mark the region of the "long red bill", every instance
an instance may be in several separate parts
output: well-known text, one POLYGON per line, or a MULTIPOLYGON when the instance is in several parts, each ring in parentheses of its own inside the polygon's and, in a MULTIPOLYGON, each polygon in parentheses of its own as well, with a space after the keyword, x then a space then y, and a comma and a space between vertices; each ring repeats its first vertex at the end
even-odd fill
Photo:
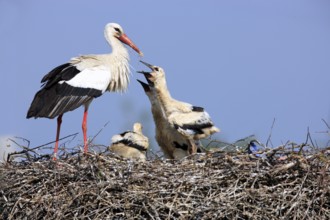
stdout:
POLYGON ((118 39, 122 42, 126 44, 132 48, 134 50, 141 56, 143 56, 143 54, 139 49, 128 37, 124 32, 118 39))

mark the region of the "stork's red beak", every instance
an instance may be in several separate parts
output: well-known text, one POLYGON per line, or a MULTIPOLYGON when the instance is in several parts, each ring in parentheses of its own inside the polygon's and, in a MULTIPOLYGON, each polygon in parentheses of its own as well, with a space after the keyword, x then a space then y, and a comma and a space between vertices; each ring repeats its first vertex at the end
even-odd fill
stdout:
POLYGON ((128 37, 124 32, 120 37, 117 38, 122 42, 126 44, 132 48, 134 50, 141 56, 143 56, 143 54, 138 48, 128 37))

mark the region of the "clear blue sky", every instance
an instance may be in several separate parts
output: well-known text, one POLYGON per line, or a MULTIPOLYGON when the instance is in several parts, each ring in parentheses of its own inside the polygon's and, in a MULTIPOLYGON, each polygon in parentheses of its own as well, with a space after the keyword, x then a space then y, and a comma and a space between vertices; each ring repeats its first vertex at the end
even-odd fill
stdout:
MULTIPOLYGON (((308 126, 313 138, 320 142, 329 140, 329 136, 321 132, 327 130, 321 119, 330 120, 330 0, 282 0, 190 1, 101 1, 59 0, 55 1, 33 0, 0 0, 0 53, 1 81, 0 136, 15 135, 29 139, 33 147, 55 140, 56 120, 42 119, 26 119, 26 113, 35 93, 39 90, 41 78, 53 68, 67 61, 72 57, 83 54, 111 53, 102 33, 107 22, 116 22, 122 25, 127 34, 145 54, 144 61, 161 66, 166 70, 169 89, 175 98, 200 106, 204 106, 222 132, 216 138, 232 141, 255 133, 261 141, 266 142, 274 117, 276 121, 272 136, 273 144, 278 145, 289 140, 300 143, 305 141, 308 126)), ((110 143, 112 135, 130 129, 134 122, 146 118, 144 125, 153 140, 153 126, 151 122, 150 104, 136 78, 143 78, 134 71, 146 68, 138 62, 139 56, 130 49, 132 72, 131 83, 126 94, 109 93, 95 100, 90 107, 88 134, 93 137, 109 120, 108 125, 97 138, 95 142, 106 145, 110 143)), ((79 132, 76 142, 82 143, 81 124, 83 108, 64 114, 61 137, 79 132)))

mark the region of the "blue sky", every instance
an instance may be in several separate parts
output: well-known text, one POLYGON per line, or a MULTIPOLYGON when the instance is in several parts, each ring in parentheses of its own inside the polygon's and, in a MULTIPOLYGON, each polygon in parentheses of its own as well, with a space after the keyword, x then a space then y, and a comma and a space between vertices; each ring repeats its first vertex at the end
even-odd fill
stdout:
MULTIPOLYGON (((105 23, 114 22, 121 24, 127 34, 145 54, 142 60, 163 67, 167 75, 168 86, 174 98, 206 108, 215 123, 223 131, 215 137, 229 142, 255 133, 263 143, 267 140, 273 120, 276 120, 272 135, 273 144, 278 145, 290 140, 300 143, 305 141, 308 126, 313 138, 321 144, 329 140, 329 135, 320 132, 328 130, 322 120, 324 118, 330 124, 330 2, 326 0, 259 1, 255 0, 217 1, 134 1, 82 1, 0 0, 0 55, 1 77, 0 95, 2 102, 0 112, 0 137, 19 136, 30 140, 33 147, 55 140, 56 120, 42 119, 26 119, 26 113, 35 93, 39 90, 41 78, 53 68, 67 61, 72 57, 84 54, 111 53, 103 35, 105 23)), ((105 123, 110 122, 96 139, 96 143, 107 145, 114 134, 131 128, 134 122, 142 121, 150 139, 154 134, 149 102, 140 85, 135 80, 144 78, 134 72, 146 68, 137 61, 141 58, 130 49, 132 73, 131 82, 128 92, 124 94, 108 93, 92 102, 90 108, 88 126, 88 135, 93 136, 102 128, 105 123)), ((81 124, 83 108, 64 114, 61 137, 79 132, 75 143, 82 144, 81 124)))

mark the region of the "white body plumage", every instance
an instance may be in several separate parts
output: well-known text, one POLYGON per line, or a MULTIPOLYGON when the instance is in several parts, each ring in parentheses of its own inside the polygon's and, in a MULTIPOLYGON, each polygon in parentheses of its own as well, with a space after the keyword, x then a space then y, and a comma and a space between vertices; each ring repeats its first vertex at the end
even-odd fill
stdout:
POLYGON ((165 116, 167 122, 171 128, 176 130, 176 132, 180 133, 189 143, 189 153, 196 153, 197 149, 195 141, 209 136, 216 132, 221 131, 216 127, 215 127, 208 113, 201 107, 194 106, 188 103, 182 102, 174 99, 170 94, 167 88, 165 74, 164 70, 160 67, 151 65, 141 61, 143 63, 149 67, 153 71, 150 73, 146 72, 142 72, 146 77, 148 81, 150 86, 154 87, 160 105, 163 109, 165 116))
POLYGON ((114 135, 112 138, 112 143, 109 149, 112 152, 125 158, 129 158, 136 159, 144 161, 146 160, 146 152, 149 146, 149 141, 147 137, 143 135, 142 130, 142 125, 139 123, 135 123, 133 127, 133 131, 127 131, 120 134, 114 135))

